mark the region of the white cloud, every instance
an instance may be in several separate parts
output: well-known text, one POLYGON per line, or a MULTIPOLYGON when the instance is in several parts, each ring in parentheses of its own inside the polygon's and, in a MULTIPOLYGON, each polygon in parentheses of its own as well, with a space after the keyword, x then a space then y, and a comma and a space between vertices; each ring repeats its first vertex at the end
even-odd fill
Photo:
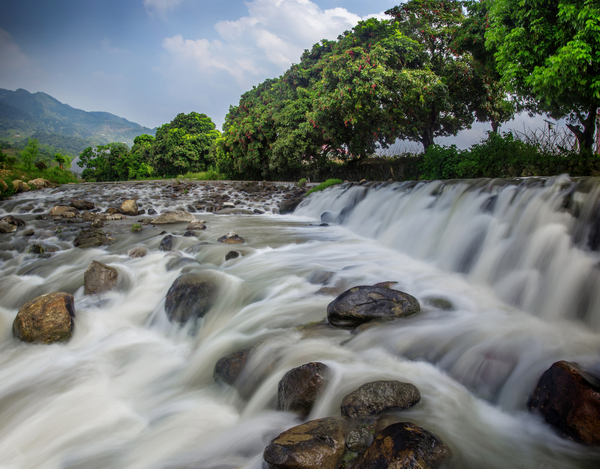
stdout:
POLYGON ((129 53, 129 51, 124 49, 121 49, 117 47, 113 47, 111 44, 111 40, 107 38, 105 38, 100 41, 103 50, 112 54, 125 54, 129 53))
POLYGON ((163 49, 169 54, 167 67, 185 63, 188 71, 195 68, 197 73, 209 73, 216 70, 225 70, 235 78, 240 86, 246 88, 268 77, 279 75, 293 63, 299 62, 303 51, 323 39, 334 39, 343 32, 352 28, 362 18, 342 8, 324 10, 309 0, 254 0, 246 3, 249 15, 234 21, 220 21, 214 26, 221 39, 211 41, 204 39, 185 39, 180 35, 163 39, 163 49))
POLYGON ((157 14, 164 17, 168 12, 172 10, 184 0, 143 0, 144 7, 145 7, 148 14, 152 15, 157 14))

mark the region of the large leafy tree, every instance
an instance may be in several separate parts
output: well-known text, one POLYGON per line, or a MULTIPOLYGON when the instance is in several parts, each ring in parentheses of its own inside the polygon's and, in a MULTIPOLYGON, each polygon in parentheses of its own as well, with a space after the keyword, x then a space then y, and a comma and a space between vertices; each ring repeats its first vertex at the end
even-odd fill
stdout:
POLYGON ((151 149, 151 164, 155 171, 160 175, 174 176, 191 171, 195 172, 206 170, 210 162, 209 155, 212 144, 220 135, 213 122, 208 116, 194 112, 188 114, 180 113, 173 121, 158 128, 155 141, 151 149))
POLYGON ((33 163, 37 160, 39 153, 39 143, 37 139, 30 138, 24 150, 20 152, 20 157, 22 161, 26 168, 26 169, 31 170, 33 166, 33 163))
POLYGON ((568 127, 577 137, 581 150, 590 150, 593 145, 597 111, 600 105, 600 3, 596 0, 495 0, 490 13, 491 25, 486 37, 489 46, 497 48, 496 58, 498 68, 505 82, 513 92, 535 99, 538 103, 538 109, 554 118, 567 118, 568 127))
POLYGON ((129 155, 129 150, 126 144, 122 143, 109 143, 111 144, 97 146, 96 148, 88 147, 79 155, 78 167, 85 168, 82 173, 83 179, 94 179, 97 181, 104 181, 127 180, 128 176, 127 156, 129 155))

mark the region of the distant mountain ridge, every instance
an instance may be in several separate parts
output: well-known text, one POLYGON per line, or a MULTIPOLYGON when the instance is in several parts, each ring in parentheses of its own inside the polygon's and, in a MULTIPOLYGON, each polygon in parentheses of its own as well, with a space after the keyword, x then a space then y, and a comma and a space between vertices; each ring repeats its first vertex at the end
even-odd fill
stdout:
POLYGON ((42 142, 59 148, 57 142, 62 146, 72 147, 71 153, 83 150, 86 146, 102 144, 113 142, 124 142, 131 146, 135 137, 142 134, 154 135, 156 130, 148 128, 107 112, 89 112, 74 108, 59 101, 46 93, 41 92, 31 93, 23 89, 12 91, 0 88, 0 139, 14 144, 26 141, 28 137, 36 138, 42 142))

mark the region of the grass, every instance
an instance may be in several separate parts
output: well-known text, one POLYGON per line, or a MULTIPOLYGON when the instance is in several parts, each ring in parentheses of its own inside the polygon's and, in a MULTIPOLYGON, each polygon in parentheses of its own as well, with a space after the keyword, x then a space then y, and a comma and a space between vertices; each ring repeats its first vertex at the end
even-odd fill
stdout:
POLYGON ((213 181, 220 180, 225 180, 226 176, 211 168, 206 171, 194 173, 192 172, 188 172, 182 177, 191 180, 213 181))
POLYGON ((142 230, 142 225, 136 223, 131 225, 131 232, 137 232, 142 230))
POLYGON ((343 181, 339 179, 329 179, 310 190, 304 195, 307 196, 315 192, 321 191, 325 189, 334 185, 341 184, 343 181))
MULTIPOLYGON (((0 186, 0 197, 7 197, 15 193, 12 184, 13 180, 21 180, 25 182, 33 179, 42 178, 56 184, 60 184, 75 183, 79 182, 76 176, 68 170, 61 170, 58 166, 54 166, 41 170, 34 166, 30 169, 27 169, 18 162, 13 164, 10 163, 0 164, 0 178, 5 182, 8 187, 4 192, 0 186)), ((30 190, 36 190, 33 186, 30 190)))

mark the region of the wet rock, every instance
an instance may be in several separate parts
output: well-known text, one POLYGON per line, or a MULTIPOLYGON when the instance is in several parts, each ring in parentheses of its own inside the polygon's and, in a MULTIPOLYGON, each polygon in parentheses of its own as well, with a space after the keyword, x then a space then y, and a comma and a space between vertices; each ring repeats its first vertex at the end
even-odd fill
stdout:
POLYGON ((110 214, 105 216, 104 220, 109 221, 121 220, 126 219, 126 216, 120 213, 113 213, 115 214, 110 214))
POLYGON ((109 245, 115 242, 114 238, 108 237, 102 230, 95 228, 83 230, 73 242, 73 246, 81 248, 88 248, 109 245))
POLYGON ((156 209, 155 211, 153 208, 149 208, 151 209, 148 209, 148 215, 157 215, 156 209))
POLYGON ((152 220, 152 224, 169 224, 189 222, 196 220, 193 214, 186 211, 180 210, 174 211, 168 211, 163 213, 156 218, 152 220))
POLYGON ((159 250, 164 251, 171 251, 173 247, 173 235, 168 234, 161 241, 159 246, 159 250))
POLYGON ((408 317, 420 312, 420 306, 417 299, 406 293, 388 288, 365 286, 356 286, 344 292, 327 306, 327 316, 331 325, 338 327, 356 327, 363 323, 375 320, 387 320, 408 317))
POLYGON ((213 377, 216 382, 221 382, 234 387, 246 364, 250 354, 253 350, 254 346, 241 349, 225 356, 219 359, 216 364, 213 373, 213 377))
POLYGON ((137 204, 135 200, 130 199, 123 202, 120 207, 121 212, 126 215, 130 216, 134 216, 138 215, 138 208, 137 204))
POLYGON ((25 230, 22 235, 23 236, 29 237, 34 235, 35 233, 36 232, 32 229, 27 229, 29 230, 25 230))
POLYGON ((35 187, 33 188, 40 189, 50 187, 51 185, 50 181, 47 180, 43 178, 38 178, 31 180, 26 183, 31 187, 35 187))
POLYGON ((330 281, 334 274, 334 273, 330 271, 320 270, 314 270, 306 279, 312 284, 316 284, 327 285, 330 281))
POLYGON ((133 258, 140 258, 146 256, 148 253, 148 249, 144 247, 137 247, 139 248, 134 248, 128 251, 128 257, 133 258))
POLYGON ((95 208, 95 204, 93 202, 84 200, 77 199, 73 199, 72 201, 71 199, 71 205, 78 210, 86 211, 88 210, 92 210, 95 208))
POLYGON ((590 445, 600 445, 600 377, 585 372, 577 363, 561 361, 555 363, 541 376, 534 391, 527 404, 528 409, 541 417, 563 435, 571 440, 590 445))
POLYGON ((253 211, 245 209, 239 208, 237 208, 233 207, 235 208, 225 208, 215 211, 215 213, 219 215, 236 214, 253 215, 254 213, 253 211))
POLYGON ((176 270, 188 266, 197 266, 202 264, 199 261, 193 258, 187 257, 176 257, 169 260, 166 265, 166 270, 169 271, 176 270))
POLYGON ((297 412, 304 416, 309 414, 315 402, 328 383, 327 375, 328 373, 328 367, 322 363, 318 362, 311 362, 288 371, 280 381, 278 387, 278 399, 277 410, 297 412))
POLYGON ((219 238, 218 239, 217 241, 221 243, 232 244, 239 244, 244 243, 244 239, 238 235, 234 232, 231 232, 219 238))
POLYGON ((227 261, 233 259, 235 259, 241 257, 242 255, 241 251, 230 251, 226 254, 225 259, 227 261))
POLYGON ((186 230, 192 231, 197 230, 204 230, 206 229, 205 222, 204 220, 195 220, 191 222, 187 226, 186 230))
POLYGON ((113 289, 117 286, 118 278, 118 274, 117 270, 97 261, 92 261, 88 266, 88 267, 84 274, 84 295, 97 294, 113 289))
POLYGON ((30 245, 27 251, 28 253, 37 254, 41 254, 45 253, 45 250, 43 246, 39 244, 34 244, 30 245))
POLYGON ((448 447, 430 432, 410 422, 401 422, 389 426, 380 432, 366 451, 356 462, 352 467, 356 469, 402 468, 439 469, 446 467, 450 463, 451 453, 448 447))
POLYGON ((426 300, 427 304, 428 304, 436 308, 446 311, 451 311, 455 309, 453 304, 449 300, 442 298, 429 298, 426 300))
POLYGON ((50 343, 69 340, 73 333, 75 313, 73 296, 67 293, 55 292, 40 296, 22 306, 19 311, 13 323, 13 337, 25 342, 33 342, 50 343))
POLYGON ((0 221, 0 233, 5 233, 3 234, 15 232, 17 229, 17 225, 15 224, 10 223, 3 219, 1 220, 0 221))
POLYGON ((385 282, 380 282, 372 286, 376 287, 387 288, 391 288, 399 282, 391 281, 383 281, 385 282))
POLYGON ((49 216, 55 217, 70 218, 74 218, 79 215, 79 211, 75 207, 65 206, 55 206, 50 210, 49 216))
POLYGON ((114 215, 115 214, 121 213, 119 208, 114 207, 110 207, 106 210, 105 210, 104 214, 110 215, 114 215))
POLYGON ((282 433, 265 448, 263 455, 265 461, 276 468, 285 469, 337 469, 345 453, 344 435, 345 431, 345 423, 342 419, 331 417, 310 421, 292 428, 282 433))
POLYGON ((420 401, 420 392, 413 384, 396 381, 375 381, 363 385, 348 395, 344 397, 341 406, 341 412, 342 416, 353 418, 360 418, 372 416, 388 410, 394 410, 405 409, 411 407, 420 401))
POLYGON ((365 427, 360 427, 354 429, 350 431, 346 437, 345 443, 348 450, 358 453, 364 453, 372 443, 374 438, 372 432, 365 427))
POLYGON ((105 219, 107 215, 106 214, 90 212, 91 211, 85 211, 82 215, 81 217, 83 221, 88 222, 93 222, 97 220, 103 220, 105 219))
POLYGON ((216 285, 212 279, 203 273, 186 273, 177 278, 170 288, 167 294, 165 304, 165 310, 168 317, 171 322, 185 323, 190 320, 203 317, 208 311, 216 298, 218 290, 216 285))
POLYGON ((282 214, 292 213, 302 201, 304 199, 301 197, 294 197, 296 198, 287 199, 282 201, 279 206, 279 213, 282 214))
POLYGON ((21 180, 13 180, 12 182, 13 190, 18 193, 19 192, 25 192, 30 190, 30 186, 23 181, 21 180))
POLYGON ((265 213, 263 210, 258 209, 255 209, 254 208, 253 213, 261 215, 265 213))

